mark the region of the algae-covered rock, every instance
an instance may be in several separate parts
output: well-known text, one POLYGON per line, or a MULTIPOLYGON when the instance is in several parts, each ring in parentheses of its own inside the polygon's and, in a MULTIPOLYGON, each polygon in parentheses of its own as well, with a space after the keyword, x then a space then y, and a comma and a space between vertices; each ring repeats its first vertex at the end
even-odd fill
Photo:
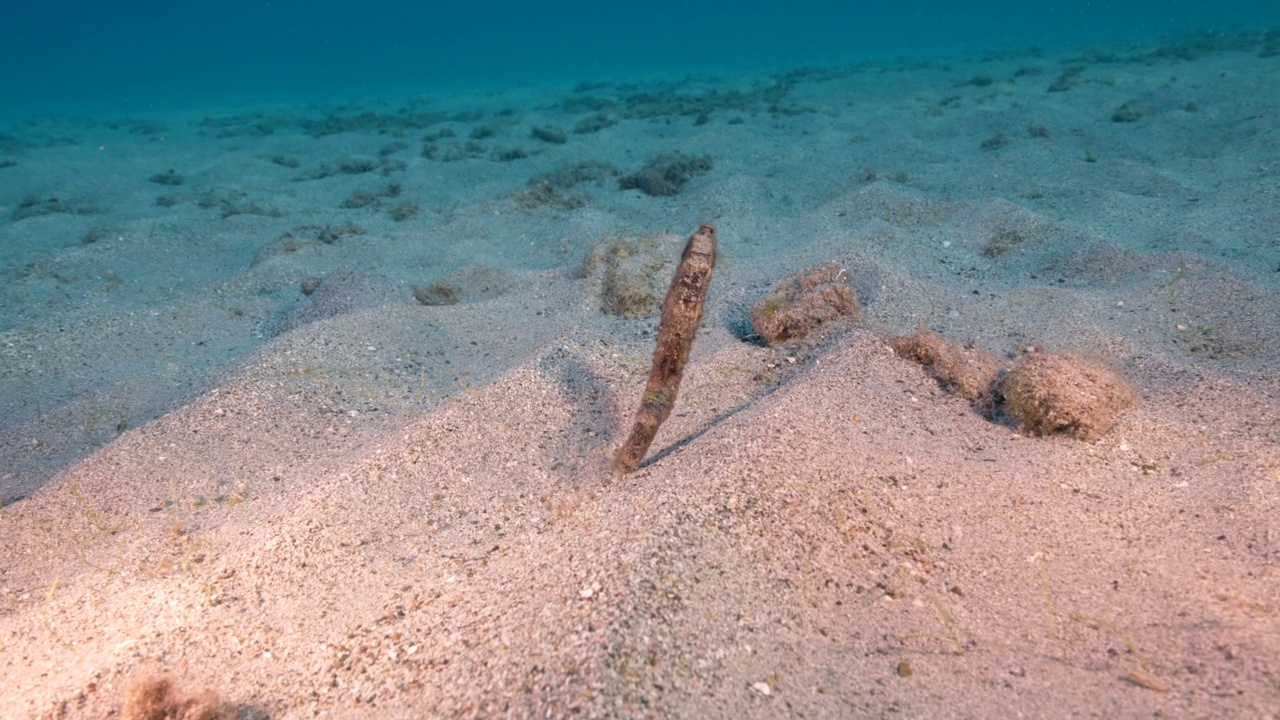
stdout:
POLYGON ((671 266, 674 262, 673 253, 663 253, 664 248, 676 247, 678 236, 658 234, 606 238, 589 248, 582 266, 582 275, 598 282, 600 307, 605 313, 629 318, 644 317, 656 314, 660 306, 671 266))
POLYGON ((841 318, 858 319, 860 315, 860 306, 844 269, 834 262, 827 262, 817 266, 806 273, 787 279, 754 304, 751 313, 751 321, 756 331, 766 343, 771 345, 802 338, 820 326, 841 318))
POLYGON ((1038 435, 1062 433, 1084 440, 1094 439, 1110 428, 1120 413, 1136 404, 1138 395, 1121 376, 1101 364, 1076 357, 1033 352, 1021 358, 1000 384, 1006 409, 1022 428, 1038 435))

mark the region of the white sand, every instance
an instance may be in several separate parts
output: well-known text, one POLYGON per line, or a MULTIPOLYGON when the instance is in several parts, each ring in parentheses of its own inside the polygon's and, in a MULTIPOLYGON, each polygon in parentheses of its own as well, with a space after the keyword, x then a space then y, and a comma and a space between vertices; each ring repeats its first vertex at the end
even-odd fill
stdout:
MULTIPOLYGON (((529 138, 532 126, 571 128, 587 114, 556 107, 571 90, 424 101, 410 110, 481 118, 313 136, 288 118, 324 119, 316 108, 265 108, 254 122, 40 120, 11 129, 0 174, 2 295, 0 426, 0 717, 99 718, 118 710, 129 682, 144 672, 171 671, 189 688, 212 687, 244 717, 1137 717, 1276 717, 1280 710, 1280 239, 1279 60, 1249 48, 1180 60, 1137 47, 1120 62, 1038 56, 795 75, 775 94, 769 77, 588 90, 619 124, 557 145, 529 138), (666 252, 704 221, 717 225, 722 246, 707 312, 676 410, 653 445, 658 460, 612 484, 606 467, 643 387, 656 318, 625 320, 600 313, 597 283, 576 273, 587 248, 609 235, 669 232, 666 252), (1033 346, 1107 361, 1137 387, 1142 402, 1098 441, 1027 437, 984 418, 886 345, 889 337, 923 327, 1009 358, 1033 346), (763 348, 747 339, 749 304, 788 274, 834 258, 849 270, 865 319, 804 347, 763 348), (516 195, 533 176, 590 159, 633 173, 653 154, 711 155, 716 165, 669 199, 619 191, 613 178, 564 191, 590 196, 584 208, 521 208, 516 195), (629 118, 623 98, 637 91, 689 95, 722 93, 704 125, 679 112, 629 118), (372 157, 397 140, 403 168, 295 182, 328 161, 372 157), (477 126, 497 128, 472 159, 422 157, 422 137, 450 127, 439 148, 461 147, 477 126), (423 307, 409 288, 452 277, 462 302, 423 307), (1151 111, 1135 122, 1112 122, 1112 112, 1132 99, 1151 111), (365 230, 323 243, 316 228, 351 222, 365 230), (1069 91, 1045 91, 1071 65, 1083 66, 1069 91), (340 207, 358 189, 379 196, 367 207, 340 207), (175 187, 147 180, 171 168, 185 179, 175 187), (404 201, 422 209, 400 222, 387 212, 404 201), (490 153, 519 147, 530 156, 502 163, 490 153), (310 297, 297 289, 308 276, 325 278, 310 297)), ((407 115, 393 103, 339 110, 407 115)))

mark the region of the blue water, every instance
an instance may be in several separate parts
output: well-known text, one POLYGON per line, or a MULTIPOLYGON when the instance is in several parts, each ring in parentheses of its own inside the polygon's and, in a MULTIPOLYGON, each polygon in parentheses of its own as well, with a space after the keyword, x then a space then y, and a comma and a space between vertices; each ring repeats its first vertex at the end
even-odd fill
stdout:
POLYGON ((661 0, 645 3, 569 2, 527 3, 492 0, 358 3, 334 0, 291 0, 179 3, 142 0, 54 2, 11 3, 0 18, 0 113, 11 118, 43 114, 160 111, 183 107, 205 108, 268 101, 337 101, 377 96, 468 91, 531 83, 646 77, 654 74, 718 72, 905 57, 922 59, 1033 46, 1052 48, 1163 37, 1173 34, 1280 26, 1280 2, 1261 0, 1207 3, 1202 0, 1150 0, 1143 2, 1009 0, 957 3, 945 0, 889 2, 818 0, 748 0, 744 2, 697 2, 661 0))

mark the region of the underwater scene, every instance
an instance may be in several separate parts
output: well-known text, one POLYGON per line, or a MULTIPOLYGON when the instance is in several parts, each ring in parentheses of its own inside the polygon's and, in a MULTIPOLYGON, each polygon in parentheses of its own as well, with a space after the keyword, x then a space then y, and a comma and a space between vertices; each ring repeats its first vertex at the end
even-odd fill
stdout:
POLYGON ((0 718, 441 718, 1275 717, 1280 706, 1280 9, 1274 2, 911 2, 399 3, 268 1, 182 4, 135 0, 117 3, 56 2, 7 8, 0 26, 0 652, 0 718))

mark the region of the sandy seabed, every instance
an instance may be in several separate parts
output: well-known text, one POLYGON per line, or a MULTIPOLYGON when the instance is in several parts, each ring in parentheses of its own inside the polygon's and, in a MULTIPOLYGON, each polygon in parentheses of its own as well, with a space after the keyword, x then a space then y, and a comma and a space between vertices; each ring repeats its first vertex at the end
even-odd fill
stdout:
POLYGON ((216 691, 228 715, 245 718, 590 717, 1280 717, 1280 50, 1248 36, 1052 56, 1010 54, 961 61, 799 70, 767 76, 625 83, 323 108, 258 108, 236 115, 24 122, 1 134, 0 498, 0 718, 119 716, 128 685, 149 674, 170 672, 183 689, 216 691), (1035 348, 1092 358, 1125 375, 1141 400, 1097 440, 1034 436, 988 418, 889 347, 893 337, 924 328, 1011 360, 1035 348), (622 239, 644 252, 640 276, 663 286, 685 237, 704 221, 718 227, 721 256, 679 401, 640 471, 611 481, 608 465, 644 387, 657 317, 608 314, 610 278, 582 265, 592 248, 622 239), (785 277, 830 260, 846 270, 863 315, 796 345, 763 346, 748 323, 749 306, 785 277))

